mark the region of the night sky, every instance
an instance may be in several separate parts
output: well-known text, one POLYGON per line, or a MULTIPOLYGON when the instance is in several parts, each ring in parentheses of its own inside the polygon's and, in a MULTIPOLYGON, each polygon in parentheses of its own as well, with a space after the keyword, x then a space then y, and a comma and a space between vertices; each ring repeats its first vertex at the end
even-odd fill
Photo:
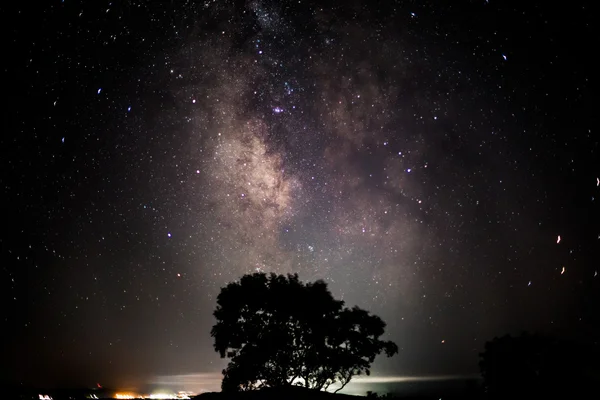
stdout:
POLYGON ((598 44, 592 29, 593 11, 579 2, 442 1, 312 1, 308 0, 198 1, 105 1, 52 0, 38 4, 18 2, 2 5, 4 99, 1 150, 2 230, 0 236, 4 380, 31 385, 131 387, 193 375, 212 381, 226 364, 213 350, 210 335, 216 296, 223 285, 253 271, 298 273, 303 280, 325 279, 335 296, 376 313, 388 323, 386 337, 401 348, 397 357, 375 361, 375 376, 455 375, 477 373, 478 354, 493 336, 529 330, 598 342, 600 335, 600 263, 600 146, 592 108, 592 83, 598 44))

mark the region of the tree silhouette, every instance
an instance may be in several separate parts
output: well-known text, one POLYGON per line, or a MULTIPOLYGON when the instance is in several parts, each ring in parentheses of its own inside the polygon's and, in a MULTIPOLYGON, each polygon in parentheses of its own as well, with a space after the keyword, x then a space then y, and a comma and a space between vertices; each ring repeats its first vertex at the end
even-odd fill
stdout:
POLYGON ((383 352, 389 357, 398 352, 397 346, 393 342, 380 340, 386 325, 379 317, 357 307, 346 308, 343 301, 334 299, 325 282, 319 281, 305 284, 299 281, 298 275, 283 275, 256 273, 243 276, 239 282, 234 282, 221 289, 214 314, 217 320, 211 331, 215 349, 223 357, 230 358, 230 363, 223 372, 222 391, 256 390, 265 387, 277 387, 299 385, 312 389, 325 390, 333 384, 341 385, 336 392, 342 388, 356 375, 370 374, 370 366, 377 355, 383 352))
POLYGON ((535 334, 523 333, 515 338, 509 335, 500 338, 496 338, 486 343, 484 352, 480 354, 480 368, 484 382, 484 387, 490 398, 514 398, 518 396, 524 396, 530 398, 554 397, 559 395, 568 397, 573 395, 577 392, 585 393, 586 389, 590 384, 587 374, 596 364, 592 361, 597 359, 597 352, 594 348, 559 340, 546 336, 535 334))

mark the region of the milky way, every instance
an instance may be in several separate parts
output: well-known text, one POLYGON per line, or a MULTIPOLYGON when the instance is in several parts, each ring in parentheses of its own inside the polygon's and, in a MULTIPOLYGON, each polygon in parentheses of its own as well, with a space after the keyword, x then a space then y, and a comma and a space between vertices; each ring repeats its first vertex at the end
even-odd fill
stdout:
MULTIPOLYGON (((171 9, 134 2, 112 6, 54 5, 42 13, 71 22, 43 28, 71 39, 61 48, 38 39, 55 57, 25 49, 27 93, 43 105, 38 122, 18 122, 31 137, 6 160, 14 179, 4 190, 18 216, 8 225, 18 236, 3 241, 5 260, 25 263, 21 274, 9 272, 11 300, 32 311, 7 318, 29 334, 22 345, 45 351, 50 337, 57 350, 15 374, 28 377, 59 360, 67 366, 55 378, 92 382, 103 379, 116 384, 140 384, 160 376, 219 372, 224 364, 211 349, 211 315, 219 288, 247 272, 297 273, 305 280, 325 279, 336 296, 380 314, 388 324, 388 336, 400 346, 399 357, 377 363, 374 370, 393 375, 474 373, 483 343, 495 335, 522 329, 556 330, 589 317, 575 288, 597 285, 591 263, 597 232, 573 228, 573 221, 586 221, 573 204, 589 206, 597 187, 591 153, 563 153, 572 144, 598 150, 585 115, 583 84, 567 89, 548 84, 545 76, 528 67, 508 26, 489 29, 464 16, 474 11, 496 22, 495 12, 512 13, 483 2, 464 14, 449 6, 398 4, 368 6, 366 2, 321 3, 256 0, 173 4, 171 9), (463 32, 457 19, 480 30, 477 37, 463 32), (552 114, 538 101, 544 91, 547 104, 565 111, 552 114), (573 134, 562 139, 558 126, 569 126, 573 134), (553 90, 572 90, 579 95, 554 96, 553 90), (563 197, 565 193, 579 193, 584 200, 563 197), (568 106, 553 98, 574 98, 568 106), (46 333, 32 328, 47 324, 46 333)), ((21 107, 15 115, 26 121, 21 107)))
POLYGON ((181 132, 190 143, 183 162, 194 175, 187 183, 185 202, 190 204, 193 214, 184 218, 196 227, 187 244, 193 248, 201 245, 203 249, 187 268, 215 288, 246 273, 256 271, 297 272, 305 279, 326 279, 339 295, 353 304, 359 302, 380 312, 403 295, 408 303, 414 301, 414 290, 409 289, 419 278, 419 253, 434 237, 423 222, 429 211, 422 188, 428 162, 421 153, 419 135, 411 131, 396 103, 403 87, 409 85, 411 75, 401 76, 402 64, 408 69, 408 48, 398 53, 390 43, 376 44, 388 26, 375 33, 359 24, 338 24, 327 19, 332 17, 323 11, 314 26, 316 37, 300 39, 296 33, 302 27, 282 23, 284 18, 273 4, 253 2, 260 27, 235 48, 230 27, 224 28, 219 38, 191 38, 176 56, 177 66, 165 72, 166 85, 176 104, 185 105, 190 125, 181 132), (398 74, 392 82, 377 74, 398 74), (365 44, 357 45, 356 38, 363 38, 365 44))

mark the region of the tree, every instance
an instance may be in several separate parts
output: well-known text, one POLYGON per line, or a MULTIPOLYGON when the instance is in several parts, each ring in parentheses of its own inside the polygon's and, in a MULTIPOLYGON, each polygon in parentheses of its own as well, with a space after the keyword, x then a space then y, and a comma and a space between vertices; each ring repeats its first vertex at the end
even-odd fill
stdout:
POLYGON ((379 317, 357 307, 347 308, 342 301, 334 299, 325 282, 321 281, 305 284, 300 281, 297 274, 284 276, 274 274, 256 273, 243 276, 239 282, 234 282, 221 289, 214 314, 217 321, 211 331, 215 349, 224 358, 230 358, 230 363, 223 372, 222 390, 227 391, 253 390, 265 387, 277 387, 299 385, 313 389, 324 390, 338 383, 342 389, 355 375, 369 374, 371 365, 377 355, 383 353, 390 357, 399 351, 393 342, 380 340, 386 325, 379 317))
POLYGON ((595 368, 594 360, 598 359, 597 349, 579 344, 560 340, 547 336, 536 334, 523 333, 515 338, 509 335, 499 338, 495 338, 485 344, 485 351, 480 354, 480 368, 485 389, 490 399, 499 399, 521 397, 536 398, 562 396, 566 398, 574 396, 578 392, 585 393, 591 386, 586 372, 595 368))

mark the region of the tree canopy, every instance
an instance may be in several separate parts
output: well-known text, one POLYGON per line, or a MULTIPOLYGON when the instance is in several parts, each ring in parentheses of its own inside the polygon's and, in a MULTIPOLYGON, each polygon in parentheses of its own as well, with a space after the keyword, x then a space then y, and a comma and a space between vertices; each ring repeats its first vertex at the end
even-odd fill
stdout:
POLYGON ((231 358, 223 374, 222 391, 254 390, 264 387, 277 387, 297 385, 319 390, 325 390, 332 385, 339 386, 337 391, 344 387, 355 375, 370 374, 370 367, 376 356, 384 352, 389 358, 399 350, 393 342, 380 340, 386 325, 379 317, 357 307, 346 308, 343 301, 334 299, 325 282, 319 281, 306 284, 300 281, 297 274, 284 276, 275 274, 256 273, 243 276, 240 281, 231 283, 221 289, 214 314, 217 321, 211 331, 215 349, 223 357, 231 358))

